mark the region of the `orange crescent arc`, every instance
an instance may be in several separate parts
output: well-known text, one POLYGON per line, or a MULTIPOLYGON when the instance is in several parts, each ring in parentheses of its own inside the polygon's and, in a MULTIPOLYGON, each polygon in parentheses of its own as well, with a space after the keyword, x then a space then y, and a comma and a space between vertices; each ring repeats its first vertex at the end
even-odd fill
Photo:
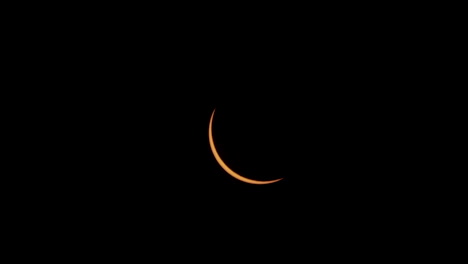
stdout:
POLYGON ((268 181, 263 181, 253 180, 240 175, 228 167, 221 158, 217 151, 215 147, 213 138, 212 133, 212 124, 215 111, 214 109, 210 119, 209 128, 209 141, 212 152, 216 160, 223 169, 229 174, 235 178, 241 181, 252 184, 260 184, 258 185, 274 183, 283 179, 281 178, 277 179, 268 181))

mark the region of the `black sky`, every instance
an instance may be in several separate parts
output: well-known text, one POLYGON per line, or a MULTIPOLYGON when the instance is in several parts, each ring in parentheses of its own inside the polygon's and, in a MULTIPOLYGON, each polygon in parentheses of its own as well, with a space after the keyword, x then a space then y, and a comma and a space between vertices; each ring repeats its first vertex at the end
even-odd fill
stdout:
MULTIPOLYGON (((58 145, 47 158, 51 173, 43 180, 35 180, 55 190, 48 193, 61 214, 67 214, 93 226, 112 231, 120 226, 152 234, 167 229, 190 241, 210 233, 233 237, 239 229, 252 231, 246 238, 279 236, 283 234, 327 234, 354 231, 391 220, 395 212, 411 212, 417 203, 413 190, 419 188, 420 176, 415 176, 415 168, 406 168, 416 162, 415 152, 419 135, 411 129, 422 119, 413 106, 420 96, 406 89, 415 83, 408 81, 406 76, 419 74, 412 66, 414 52, 398 38, 390 38, 386 26, 368 23, 368 27, 352 26, 345 22, 324 20, 301 27, 249 27, 239 32, 233 24, 168 22, 170 27, 158 20, 152 24, 143 22, 137 27, 118 26, 112 23, 102 27, 94 26, 88 31, 76 31, 75 26, 68 26, 60 35, 60 42, 44 44, 59 54, 50 67, 42 65, 53 77, 50 85, 64 87, 62 92, 49 92, 56 108, 48 104, 50 115, 39 114, 39 127, 58 127, 53 130, 44 130, 58 145), (274 184, 258 186, 238 181, 229 175, 218 165, 211 152, 208 140, 208 125, 213 109, 216 109, 213 132, 219 153, 228 165, 239 174, 256 180, 285 179, 274 184), (265 232, 274 226, 275 232, 265 232)), ((289 241, 271 240, 273 248, 289 241)), ((39 74, 35 80, 40 83, 44 75, 39 74)))

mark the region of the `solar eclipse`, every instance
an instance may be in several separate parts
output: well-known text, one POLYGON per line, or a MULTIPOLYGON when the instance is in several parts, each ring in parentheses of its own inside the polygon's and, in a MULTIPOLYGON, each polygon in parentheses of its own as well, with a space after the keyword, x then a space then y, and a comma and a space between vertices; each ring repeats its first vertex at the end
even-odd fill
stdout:
POLYGON ((282 178, 266 181, 262 181, 250 179, 238 174, 229 167, 221 158, 219 154, 216 149, 214 142, 212 130, 212 127, 215 110, 213 110, 210 120, 209 127, 209 141, 210 147, 215 158, 218 163, 228 174, 241 181, 246 183, 259 185, 268 184, 280 181, 282 178))

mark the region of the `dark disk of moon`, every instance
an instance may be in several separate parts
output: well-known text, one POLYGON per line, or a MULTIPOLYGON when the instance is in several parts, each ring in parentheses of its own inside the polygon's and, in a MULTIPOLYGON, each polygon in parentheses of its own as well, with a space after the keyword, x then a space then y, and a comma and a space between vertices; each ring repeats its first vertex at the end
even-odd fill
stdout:
POLYGON ((213 138, 212 133, 212 124, 215 111, 214 109, 210 119, 209 128, 209 141, 212 152, 216 160, 221 167, 229 174, 235 178, 241 181, 252 184, 260 184, 258 185, 274 183, 281 180, 283 178, 275 179, 276 180, 263 181, 253 180, 240 175, 229 168, 221 158, 216 149, 213 138))

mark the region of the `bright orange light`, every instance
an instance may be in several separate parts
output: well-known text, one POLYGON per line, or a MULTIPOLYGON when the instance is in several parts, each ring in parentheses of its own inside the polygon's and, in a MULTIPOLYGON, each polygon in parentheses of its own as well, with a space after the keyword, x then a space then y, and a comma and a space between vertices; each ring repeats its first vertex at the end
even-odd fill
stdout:
POLYGON ((274 180, 266 181, 261 181, 249 179, 242 176, 238 174, 229 168, 224 162, 219 155, 215 147, 212 134, 212 124, 215 111, 216 110, 214 110, 211 117, 209 125, 209 141, 211 149, 215 158, 221 167, 229 174, 235 178, 241 181, 252 184, 268 184, 276 182, 281 180, 282 178, 274 180))

